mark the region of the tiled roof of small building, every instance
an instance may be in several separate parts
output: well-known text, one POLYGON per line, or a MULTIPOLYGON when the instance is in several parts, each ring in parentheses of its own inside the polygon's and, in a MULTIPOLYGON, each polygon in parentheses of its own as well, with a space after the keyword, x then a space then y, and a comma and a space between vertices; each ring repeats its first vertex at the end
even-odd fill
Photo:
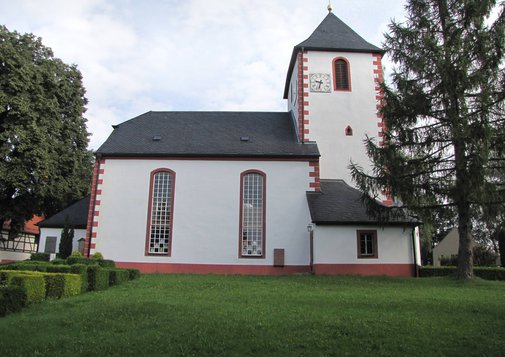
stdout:
POLYGON ((88 196, 71 205, 61 211, 50 217, 38 223, 39 228, 63 228, 65 224, 65 221, 68 217, 68 222, 73 228, 80 229, 85 229, 87 224, 88 213, 90 200, 90 196, 88 196))

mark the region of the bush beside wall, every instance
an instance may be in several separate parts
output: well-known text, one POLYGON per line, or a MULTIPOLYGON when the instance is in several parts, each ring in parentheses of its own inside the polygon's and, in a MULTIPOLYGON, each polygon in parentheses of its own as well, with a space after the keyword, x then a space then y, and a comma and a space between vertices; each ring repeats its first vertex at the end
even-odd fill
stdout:
POLYGON ((12 313, 18 312, 25 306, 26 302, 26 291, 22 287, 14 285, 9 286, 0 286, 0 317, 6 316, 7 314, 12 313))
POLYGON ((43 275, 45 280, 46 292, 46 298, 60 298, 72 296, 80 294, 81 290, 81 279, 80 275, 76 274, 54 273, 47 273, 43 275))
POLYGON ((88 291, 106 290, 109 286, 109 271, 103 268, 98 265, 90 265, 87 267, 88 281, 88 291))
POLYGON ((14 275, 10 281, 12 285, 16 285, 21 287, 25 289, 26 295, 26 303, 28 304, 43 301, 46 295, 45 280, 42 274, 31 273, 33 274, 24 274, 14 275))
MULTIPOLYGON (((505 280, 505 268, 495 267, 474 267, 474 276, 487 280, 505 280)), ((455 275, 457 268, 454 266, 449 266, 437 267, 428 266, 422 267, 419 271, 419 276, 422 277, 444 276, 455 275)))
POLYGON ((71 272, 73 274, 79 274, 81 277, 81 292, 83 293, 87 291, 88 289, 88 280, 87 265, 83 264, 75 264, 70 266, 71 272))
POLYGON ((127 269, 127 270, 129 273, 129 280, 134 280, 140 278, 140 270, 131 268, 127 269))
POLYGON ((123 269, 110 269, 109 272, 109 286, 118 285, 122 284, 128 281, 129 281, 129 273, 127 270, 123 269))
POLYGON ((50 258, 50 254, 48 253, 32 253, 30 257, 30 260, 35 261, 45 261, 49 262, 50 258))

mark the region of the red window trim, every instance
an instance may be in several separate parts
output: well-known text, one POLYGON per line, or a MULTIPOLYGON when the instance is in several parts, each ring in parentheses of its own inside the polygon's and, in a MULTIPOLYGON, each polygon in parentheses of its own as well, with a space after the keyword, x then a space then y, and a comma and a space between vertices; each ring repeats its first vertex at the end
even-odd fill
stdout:
POLYGON ((167 168, 160 168, 152 171, 150 175, 150 184, 148 202, 148 210, 146 230, 145 256, 171 256, 172 244, 172 239, 173 235, 172 233, 173 223, 174 201, 175 186, 176 178, 176 172, 167 168), (170 218, 169 245, 167 253, 151 253, 149 248, 150 242, 151 219, 152 209, 152 197, 154 185, 154 176, 161 172, 168 172, 172 177, 171 197, 170 218))
POLYGON ((350 65, 349 61, 344 57, 337 57, 332 60, 333 81, 334 87, 334 91, 349 92, 353 91, 352 90, 351 82, 350 65), (341 60, 345 61, 347 65, 348 85, 348 89, 345 89, 337 88, 337 76, 335 63, 337 60, 341 60))
POLYGON ((259 170, 252 169, 244 171, 240 175, 240 191, 239 214, 239 242, 238 257, 246 259, 264 259, 266 256, 265 252, 266 244, 266 174, 259 170), (262 193, 263 197, 262 221, 263 219, 262 234, 262 256, 252 256, 242 255, 242 239, 243 217, 243 199, 244 177, 249 174, 260 174, 263 178, 263 189, 262 193))
POLYGON ((360 259, 377 259, 378 257, 377 233, 377 230, 357 230, 357 258, 360 259), (360 242, 361 234, 372 234, 373 244, 374 250, 373 255, 362 255, 361 252, 361 246, 360 242))

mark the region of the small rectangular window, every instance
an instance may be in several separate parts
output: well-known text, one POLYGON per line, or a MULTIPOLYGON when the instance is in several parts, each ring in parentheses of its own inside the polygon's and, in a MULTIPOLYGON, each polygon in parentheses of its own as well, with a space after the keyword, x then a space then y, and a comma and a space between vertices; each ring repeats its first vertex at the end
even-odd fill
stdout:
POLYGON ((357 230, 357 243, 358 255, 357 253, 358 258, 378 258, 377 235, 377 230, 357 230))
POLYGON ((49 236, 47 237, 46 237, 44 253, 56 253, 56 245, 57 237, 49 236))

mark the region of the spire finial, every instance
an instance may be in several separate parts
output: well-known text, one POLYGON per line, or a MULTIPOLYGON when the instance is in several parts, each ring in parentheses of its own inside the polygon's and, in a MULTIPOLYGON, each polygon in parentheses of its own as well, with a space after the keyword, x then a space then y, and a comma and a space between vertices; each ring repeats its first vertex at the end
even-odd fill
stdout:
POLYGON ((329 1, 327 8, 329 12, 332 12, 332 8, 331 1, 329 1))

